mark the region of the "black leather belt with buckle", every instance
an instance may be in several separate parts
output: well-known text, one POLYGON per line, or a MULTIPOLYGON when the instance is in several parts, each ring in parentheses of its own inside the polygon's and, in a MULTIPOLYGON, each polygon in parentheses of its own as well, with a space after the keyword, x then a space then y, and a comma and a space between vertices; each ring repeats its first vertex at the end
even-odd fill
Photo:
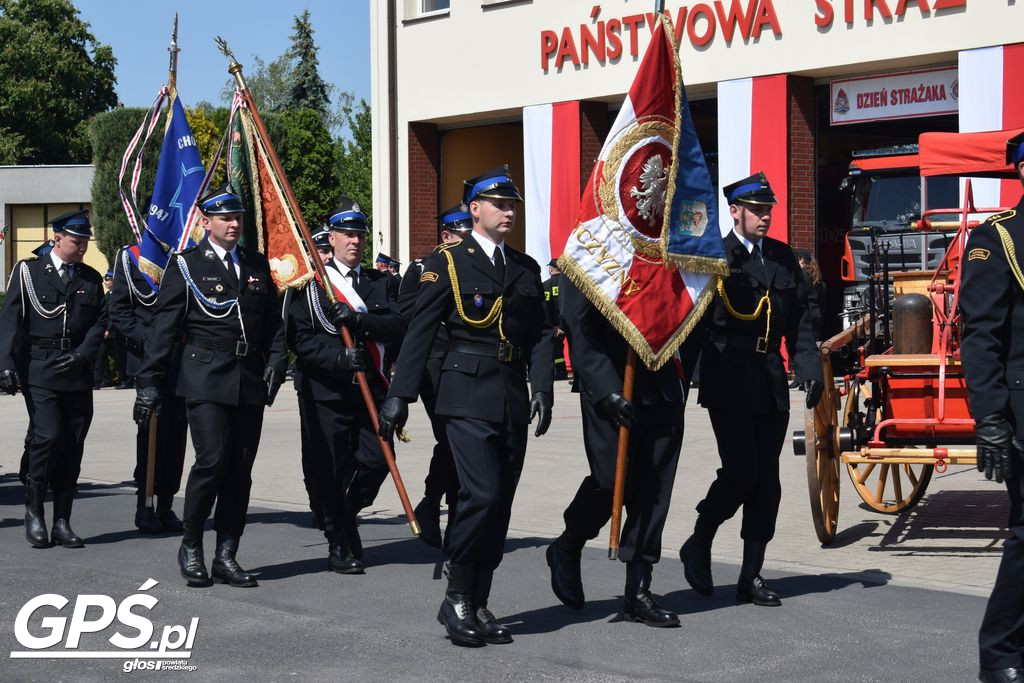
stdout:
POLYGON ((72 340, 66 337, 58 338, 45 338, 31 337, 31 345, 41 348, 58 349, 58 350, 67 351, 72 349, 72 340))
POLYGON ((255 350, 248 342, 241 340, 222 340, 208 337, 189 335, 187 343, 202 347, 215 350, 226 351, 240 357, 251 355, 255 350))
POLYGON ((522 349, 508 342, 500 342, 495 345, 469 342, 453 341, 449 345, 449 351, 471 355, 494 358, 501 362, 513 362, 519 360, 522 356, 522 349))
POLYGON ((748 350, 752 350, 759 353, 773 353, 778 352, 780 348, 780 341, 763 337, 755 337, 743 335, 729 334, 712 331, 709 335, 711 342, 715 344, 723 345, 728 348, 734 348, 748 350))

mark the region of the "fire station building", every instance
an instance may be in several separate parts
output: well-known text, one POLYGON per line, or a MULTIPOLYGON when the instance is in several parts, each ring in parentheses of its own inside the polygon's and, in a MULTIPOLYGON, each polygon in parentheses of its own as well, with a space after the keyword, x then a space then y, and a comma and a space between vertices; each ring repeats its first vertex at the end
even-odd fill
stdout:
MULTIPOLYGON (((827 284, 836 283, 849 202, 839 188, 857 151, 915 144, 920 132, 998 130, 1024 126, 1024 5, 1014 0, 710 0, 699 2, 667 0, 664 5, 679 43, 683 75, 695 124, 712 175, 719 187, 763 169, 778 197, 771 235, 817 253, 827 284)), ((505 162, 526 197, 510 242, 543 263, 558 255, 575 218, 579 198, 608 130, 632 82, 652 32, 654 0, 389 0, 371 5, 374 229, 378 247, 403 261, 428 254, 436 243, 436 214, 461 199, 462 180, 505 162)), ((974 184, 978 205, 997 206, 1015 202, 1020 190, 1013 182, 985 179, 974 184)))

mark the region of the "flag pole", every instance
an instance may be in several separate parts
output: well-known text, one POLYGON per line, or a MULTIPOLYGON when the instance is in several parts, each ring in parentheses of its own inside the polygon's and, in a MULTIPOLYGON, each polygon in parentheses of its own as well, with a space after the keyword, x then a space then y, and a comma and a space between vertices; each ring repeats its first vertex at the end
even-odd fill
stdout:
MULTIPOLYGON (((377 437, 413 535, 420 536, 420 528, 402 478, 397 466, 391 444, 379 435, 378 413, 364 372, 356 370, 355 376, 377 437)), ((293 210, 295 221, 306 248, 307 262, 311 264, 323 285, 331 304, 337 300, 322 261, 318 258, 310 258, 309 254, 316 254, 317 250, 300 210, 296 199, 276 153, 272 146, 266 144, 265 149, 273 171, 278 178, 287 200, 293 210)), ((230 61, 228 71, 233 75, 251 114, 255 125, 262 139, 269 140, 269 136, 242 75, 242 65, 237 61, 224 40, 218 36, 216 42, 221 51, 230 61)), ((349 330, 343 324, 338 329, 346 348, 353 348, 355 344, 349 330)))
MULTIPOLYGON (((630 428, 622 424, 619 429, 617 458, 614 481, 608 556, 610 560, 618 559, 622 512, 630 433, 630 428)), ((633 397, 636 366, 637 359, 635 351, 629 346, 627 353, 626 363, 624 373, 622 397, 627 401, 632 401, 633 397)))

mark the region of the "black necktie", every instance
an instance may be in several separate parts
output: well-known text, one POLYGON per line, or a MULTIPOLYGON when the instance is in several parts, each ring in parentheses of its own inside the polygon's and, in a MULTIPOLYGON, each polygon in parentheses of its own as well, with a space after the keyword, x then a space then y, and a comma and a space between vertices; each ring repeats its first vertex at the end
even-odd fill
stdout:
POLYGON ((357 291, 358 279, 358 272, 354 269, 350 269, 347 275, 347 277, 351 280, 351 284, 354 291, 357 291))
POLYGON ((231 252, 226 252, 224 258, 225 268, 226 266, 229 276, 228 281, 232 284, 237 291, 239 283, 238 276, 235 269, 235 264, 231 252))
POLYGON ((501 247, 496 247, 494 255, 494 265, 497 272, 499 281, 504 285, 505 279, 505 274, 506 266, 501 247))
POLYGON ((61 270, 60 279, 66 287, 70 282, 72 278, 73 273, 72 272, 73 266, 69 264, 64 264, 61 270))

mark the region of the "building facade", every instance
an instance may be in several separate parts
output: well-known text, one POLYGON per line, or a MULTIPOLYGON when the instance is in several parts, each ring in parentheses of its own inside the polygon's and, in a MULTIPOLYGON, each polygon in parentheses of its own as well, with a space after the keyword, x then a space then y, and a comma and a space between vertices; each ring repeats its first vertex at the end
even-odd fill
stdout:
MULTIPOLYGON (((4 235, 0 243, 0 279, 5 287, 14 264, 30 255, 34 249, 54 236, 49 221, 65 212, 90 208, 94 165, 49 165, 44 166, 0 166, 0 234, 4 235)), ((102 274, 108 269, 107 261, 93 239, 84 261, 102 274)))
MULTIPOLYGON (((763 169, 779 197, 771 234, 817 253, 827 279, 837 279, 848 203, 839 189, 856 151, 913 144, 921 132, 999 130, 1024 126, 1024 3, 1008 0, 720 0, 697 2, 666 0, 665 11, 673 25, 694 122, 713 176, 720 186, 763 169)), ((649 42, 655 20, 653 0, 389 0, 371 3, 374 217, 376 246, 404 260, 425 255, 434 246, 438 211, 460 200, 462 179, 505 162, 527 197, 512 242, 543 262, 558 255, 575 218, 580 193, 649 42)), ((1008 181, 982 180, 974 188, 979 207, 1015 202, 1020 189, 1008 181)))

